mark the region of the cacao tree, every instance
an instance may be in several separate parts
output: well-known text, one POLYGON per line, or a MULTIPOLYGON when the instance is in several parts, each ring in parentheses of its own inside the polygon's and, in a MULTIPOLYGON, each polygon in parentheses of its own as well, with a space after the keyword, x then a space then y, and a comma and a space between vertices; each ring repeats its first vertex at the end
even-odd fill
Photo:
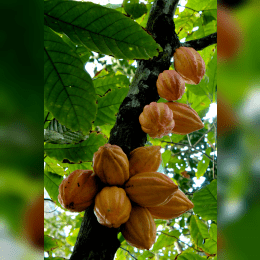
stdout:
POLYGON ((212 103, 216 103, 217 29, 217 4, 215 0, 207 1, 189 0, 184 2, 177 0, 149 0, 145 1, 133 0, 123 1, 119 4, 103 3, 98 4, 87 1, 51 1, 44 1, 44 100, 44 148, 45 176, 44 180, 45 192, 45 240, 44 247, 46 259, 107 259, 217 259, 217 201, 216 118, 210 119, 206 117, 212 103), (136 148, 146 146, 161 146, 162 162, 158 171, 163 173, 172 179, 193 203, 195 207, 179 217, 168 220, 156 219, 156 242, 150 250, 140 250, 128 244, 122 235, 120 228, 110 228, 99 224, 94 213, 94 203, 81 213, 71 213, 63 208, 58 200, 59 186, 63 179, 77 169, 93 170, 93 154, 106 143, 120 146, 127 156, 136 148), (191 47, 198 51, 205 63, 206 73, 198 85, 185 84, 185 91, 178 102, 189 106, 197 112, 204 125, 202 129, 184 135, 172 133, 159 138, 152 138, 142 130, 139 119, 144 107, 152 102, 163 103, 167 101, 159 96, 156 85, 159 74, 166 70, 174 70, 173 57, 176 49, 183 47, 191 47), (203 180, 202 185, 196 185, 196 179, 203 180))

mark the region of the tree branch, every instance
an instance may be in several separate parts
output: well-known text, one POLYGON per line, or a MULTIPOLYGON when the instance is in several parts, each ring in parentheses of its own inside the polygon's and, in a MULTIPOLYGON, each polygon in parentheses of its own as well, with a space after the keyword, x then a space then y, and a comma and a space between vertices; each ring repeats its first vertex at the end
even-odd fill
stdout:
POLYGON ((188 41, 182 44, 180 44, 184 47, 191 47, 198 51, 203 49, 209 46, 209 45, 216 44, 217 42, 217 32, 215 33, 213 33, 203 38, 202 38, 195 40, 188 41))

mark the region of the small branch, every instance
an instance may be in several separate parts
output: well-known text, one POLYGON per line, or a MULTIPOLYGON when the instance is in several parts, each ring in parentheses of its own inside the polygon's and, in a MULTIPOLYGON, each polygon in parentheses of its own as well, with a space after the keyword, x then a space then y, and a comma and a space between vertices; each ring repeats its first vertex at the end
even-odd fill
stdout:
POLYGON ((178 242, 179 240, 179 242, 184 244, 191 248, 192 248, 198 252, 201 252, 188 244, 182 241, 176 237, 168 234, 161 231, 159 231, 157 232, 161 232, 161 233, 170 237, 173 237, 177 239, 178 242))
POLYGON ((191 47, 198 51, 203 49, 213 44, 216 44, 217 42, 217 32, 215 33, 213 33, 205 37, 199 39, 188 41, 182 44, 183 47, 191 47))
POLYGON ((50 113, 51 112, 48 112, 46 117, 44 121, 44 125, 45 124, 47 120, 48 121, 47 119, 50 113))
POLYGON ((181 7, 189 9, 195 12, 199 13, 200 11, 195 10, 189 7, 178 5, 178 7, 181 7))
POLYGON ((137 258, 136 258, 126 249, 120 246, 120 248, 127 252, 131 257, 137 260, 137 258))
POLYGON ((187 138, 189 143, 189 146, 192 147, 192 145, 190 139, 189 134, 187 134, 187 138))
POLYGON ((196 147, 197 144, 204 138, 207 133, 209 133, 214 126, 215 125, 211 126, 209 130, 203 134, 199 140, 192 146, 193 148, 196 147))

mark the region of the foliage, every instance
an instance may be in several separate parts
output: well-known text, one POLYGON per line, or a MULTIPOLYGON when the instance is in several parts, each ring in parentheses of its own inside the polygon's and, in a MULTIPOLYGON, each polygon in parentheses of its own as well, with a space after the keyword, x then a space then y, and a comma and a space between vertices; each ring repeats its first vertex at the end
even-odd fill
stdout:
MULTIPOLYGON (((83 213, 73 214, 61 208, 57 198, 59 185, 64 177, 76 169, 92 169, 92 157, 99 147, 107 142, 120 106, 128 92, 136 70, 135 59, 148 59, 157 55, 161 48, 143 28, 146 24, 152 1, 131 1, 131 5, 126 7, 110 4, 105 7, 90 2, 58 1, 45 1, 45 67, 45 84, 44 88, 45 96, 44 121, 45 137, 45 188, 51 200, 45 200, 45 229, 46 241, 45 248, 46 256, 56 259, 69 258, 79 230, 83 213), (107 54, 113 56, 109 65, 107 54), (91 64, 96 64, 90 73, 91 64)), ((211 104, 216 101, 216 70, 217 58, 215 45, 210 45, 199 52, 206 63, 206 73, 202 81, 197 85, 186 85, 186 92, 178 102, 189 104, 201 117, 205 127, 188 135, 178 135, 174 134, 158 139, 148 138, 147 145, 161 145, 163 161, 159 169, 173 179, 194 203, 194 209, 175 219, 169 220, 155 220, 157 228, 157 240, 150 251, 139 250, 127 244, 120 232, 118 235, 121 245, 116 254, 115 259, 174 259, 179 253, 178 260, 216 259, 216 230, 217 224, 216 211, 217 175, 216 146, 216 121, 204 118, 211 104), (201 186, 195 185, 195 179, 205 180, 201 186)), ((179 40, 186 41, 200 38, 216 31, 216 0, 206 1, 189 0, 184 9, 178 6, 174 20, 179 40)), ((167 102, 163 98, 158 102, 167 102)))

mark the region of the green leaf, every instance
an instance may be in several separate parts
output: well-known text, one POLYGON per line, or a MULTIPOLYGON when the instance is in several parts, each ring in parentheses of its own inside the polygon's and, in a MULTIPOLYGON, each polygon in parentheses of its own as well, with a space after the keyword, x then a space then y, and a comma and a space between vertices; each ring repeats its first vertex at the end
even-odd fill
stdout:
POLYGON ((124 0, 123 2, 123 6, 127 14, 131 15, 133 19, 136 19, 140 17, 144 14, 147 13, 147 8, 145 4, 143 3, 139 3, 139 0, 124 0))
POLYGON ((162 166, 165 167, 166 167, 166 164, 169 163, 169 162, 171 158, 171 156, 172 154, 170 150, 166 150, 163 154, 162 152, 162 166))
POLYGON ((63 179, 63 177, 61 176, 50 172, 44 171, 44 187, 53 201, 60 207, 61 207, 60 203, 58 202, 59 186, 63 179))
POLYGON ((138 24, 118 11, 89 2, 67 1, 44 1, 45 24, 51 27, 55 31, 64 33, 74 42, 78 44, 84 44, 89 50, 113 56, 116 58, 131 59, 148 59, 158 55, 158 50, 162 50, 162 49, 149 34, 144 31, 138 24))
POLYGON ((115 75, 114 73, 96 79, 93 81, 95 89, 96 89, 96 94, 103 96, 109 89, 112 90, 118 88, 122 88, 129 87, 129 85, 130 83, 128 78, 124 75, 115 75))
POLYGON ((47 143, 44 147, 45 151, 48 156, 56 159, 61 162, 65 159, 67 159, 75 163, 83 162, 92 161, 93 157, 93 154, 97 151, 100 146, 104 145, 107 141, 103 136, 102 134, 91 133, 88 139, 78 144, 51 144, 47 143))
MULTIPOLYGON (((199 161, 196 174, 197 179, 198 179, 205 174, 206 171, 209 165, 210 161, 210 159, 204 155, 203 156, 201 161, 199 161)), ((211 149, 212 148, 207 148, 209 149, 205 149, 207 150, 205 151, 207 155, 210 155, 211 149)))
POLYGON ((194 193, 192 201, 194 205, 193 209, 195 213, 199 215, 205 220, 212 220, 217 221, 217 180, 213 180, 210 184, 198 191, 194 193))
POLYGON ((195 244, 199 246, 200 247, 202 247, 204 239, 209 238, 208 229, 207 225, 202 222, 196 215, 192 215, 190 223, 191 236, 195 244))
POLYGON ((64 125, 73 131, 81 131, 84 133, 88 133, 91 128, 92 122, 95 118, 96 114, 96 99, 95 90, 91 79, 88 73, 83 70, 84 66, 78 55, 56 34, 49 28, 45 25, 44 42, 44 83, 45 81, 44 90, 44 99, 46 107, 60 123, 64 125))
POLYGON ((66 170, 66 174, 69 174, 76 170, 80 169, 85 170, 93 170, 92 166, 92 162, 84 162, 86 163, 75 164, 63 163, 61 164, 63 168, 69 168, 66 170))
POLYGON ((72 234, 67 237, 66 240, 71 246, 74 246, 76 242, 79 231, 80 228, 75 228, 72 233, 72 234))
POLYGON ((47 235, 44 235, 44 251, 50 251, 54 250, 54 249, 59 247, 59 241, 47 235))
POLYGON ((212 100, 216 99, 215 98, 215 91, 217 84, 217 52, 215 51, 212 58, 209 62, 207 66, 206 73, 206 74, 210 80, 209 79, 208 86, 208 90, 210 94, 212 100))
POLYGON ((129 90, 129 88, 122 88, 118 89, 115 89, 109 92, 104 96, 100 98, 98 98, 98 111, 95 122, 94 123, 95 126, 101 126, 107 124, 114 124, 116 120, 116 115, 118 111, 119 107, 126 96, 129 90))
POLYGON ((205 239, 205 242, 201 247, 203 251, 209 254, 216 254, 217 252, 217 242, 211 239, 205 239))
POLYGON ((203 260, 207 259, 207 258, 200 256, 195 253, 192 253, 188 252, 188 253, 184 251, 184 252, 177 257, 176 260, 203 260))
POLYGON ((45 164, 45 168, 44 169, 45 171, 60 175, 60 176, 64 176, 65 173, 63 167, 60 166, 58 161, 52 158, 48 157, 47 156, 44 160, 45 164))
POLYGON ((168 232, 166 231, 159 235, 156 242, 153 247, 152 251, 158 251, 158 250, 168 246, 173 245, 175 241, 179 238, 180 234, 181 233, 177 230, 176 230, 168 232))

